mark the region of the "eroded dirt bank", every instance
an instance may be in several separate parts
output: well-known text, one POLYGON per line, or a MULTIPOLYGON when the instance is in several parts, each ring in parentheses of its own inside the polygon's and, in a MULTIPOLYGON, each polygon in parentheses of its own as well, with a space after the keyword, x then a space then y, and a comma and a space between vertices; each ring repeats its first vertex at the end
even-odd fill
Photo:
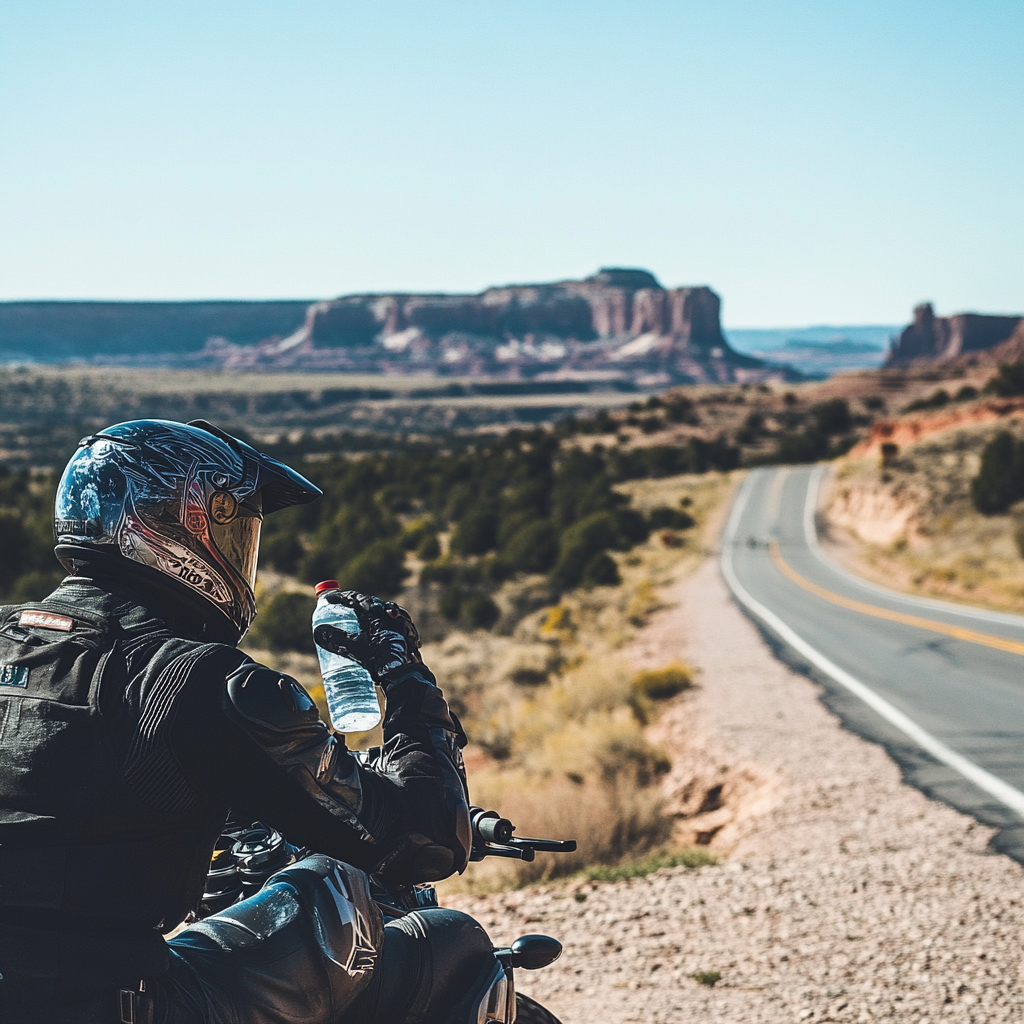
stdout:
POLYGON ((699 669, 699 686, 669 710, 659 727, 675 763, 667 787, 670 801, 693 816, 680 820, 680 833, 712 832, 712 845, 727 855, 719 865, 692 870, 677 868, 621 883, 576 882, 489 896, 451 896, 446 902, 477 915, 498 942, 532 930, 553 933, 566 945, 560 962, 535 974, 519 972, 521 990, 541 999, 568 1024, 638 1021, 704 1022, 895 1021, 1018 1022, 1024 1019, 1024 909, 1024 869, 985 848, 991 831, 905 786, 886 752, 844 731, 817 699, 815 686, 776 661, 754 628, 732 604, 712 559, 695 574, 672 588, 668 596, 678 602, 648 624, 633 652, 637 663, 657 663, 681 656, 699 669), (694 806, 694 793, 706 793, 719 773, 722 807, 694 806), (713 987, 696 983, 693 973, 719 971, 722 979, 713 987))

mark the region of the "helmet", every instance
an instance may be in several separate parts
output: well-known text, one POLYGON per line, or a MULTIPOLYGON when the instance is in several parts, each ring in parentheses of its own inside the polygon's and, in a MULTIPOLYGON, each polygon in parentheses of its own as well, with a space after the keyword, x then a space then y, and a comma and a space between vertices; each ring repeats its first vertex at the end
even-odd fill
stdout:
POLYGON ((136 420, 112 426, 82 439, 63 474, 56 495, 54 528, 57 558, 74 574, 87 562, 110 573, 132 577, 198 613, 212 638, 234 644, 244 635, 256 614, 254 590, 262 516, 289 506, 315 500, 322 492, 298 473, 203 419, 187 423, 157 420, 136 420))

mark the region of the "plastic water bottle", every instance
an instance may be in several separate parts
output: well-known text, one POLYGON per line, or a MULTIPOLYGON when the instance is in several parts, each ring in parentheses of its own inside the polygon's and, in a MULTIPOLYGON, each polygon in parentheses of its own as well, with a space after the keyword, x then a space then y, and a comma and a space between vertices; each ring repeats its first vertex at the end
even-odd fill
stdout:
MULTIPOLYGON (((343 733, 365 732, 377 725, 381 717, 374 682, 366 669, 356 662, 344 656, 324 649, 316 645, 331 722, 337 731, 343 733)), ((328 580, 316 585, 317 602, 312 619, 313 629, 322 624, 330 624, 353 636, 361 631, 356 611, 346 606, 328 602, 327 594, 340 589, 338 581, 328 580)))

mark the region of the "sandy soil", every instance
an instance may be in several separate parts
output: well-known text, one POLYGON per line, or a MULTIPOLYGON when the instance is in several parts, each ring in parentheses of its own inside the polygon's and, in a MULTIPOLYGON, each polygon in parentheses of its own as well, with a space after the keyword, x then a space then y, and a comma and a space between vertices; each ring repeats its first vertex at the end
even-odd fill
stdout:
POLYGON ((699 686, 670 708, 657 728, 674 761, 666 792, 680 816, 680 837, 702 835, 725 855, 719 864, 694 870, 678 868, 619 883, 570 882, 539 889, 446 900, 478 917, 497 942, 536 930, 559 936, 566 949, 557 964, 534 974, 518 972, 520 988, 548 1005, 567 1024, 664 1021, 771 1022, 894 1020, 919 1023, 1023 1021, 1024 869, 985 848, 991 831, 902 784, 898 770, 882 749, 847 733, 818 701, 815 686, 776 661, 756 631, 731 602, 712 559, 691 576, 672 586, 669 596, 679 603, 655 616, 632 651, 638 664, 661 663, 680 656, 699 668, 699 686), (713 988, 693 980, 695 972, 721 972, 713 988))

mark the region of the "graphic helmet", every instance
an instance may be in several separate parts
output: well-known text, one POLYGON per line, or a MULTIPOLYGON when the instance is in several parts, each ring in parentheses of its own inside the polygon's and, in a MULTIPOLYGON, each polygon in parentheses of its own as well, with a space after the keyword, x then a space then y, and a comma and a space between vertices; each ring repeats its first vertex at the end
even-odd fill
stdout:
POLYGON ((82 439, 63 473, 55 498, 55 554, 68 571, 77 572, 81 563, 91 563, 112 574, 131 577, 190 607, 206 624, 211 639, 234 644, 245 634, 256 614, 254 591, 262 516, 289 506, 310 502, 323 493, 300 474, 203 419, 185 423, 157 420, 136 420, 112 426, 82 439))

